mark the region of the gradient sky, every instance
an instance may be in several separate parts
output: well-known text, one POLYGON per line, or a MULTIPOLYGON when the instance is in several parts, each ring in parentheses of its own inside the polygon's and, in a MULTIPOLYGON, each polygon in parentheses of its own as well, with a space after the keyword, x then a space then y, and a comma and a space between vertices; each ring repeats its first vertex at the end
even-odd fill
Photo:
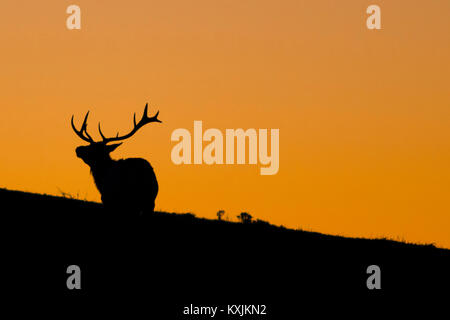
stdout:
POLYGON ((0 89, 0 134, 1 138, 0 187, 57 195, 62 191, 84 199, 100 201, 87 165, 75 157, 74 147, 83 144, 70 128, 70 117, 74 113, 79 125, 86 111, 90 110, 90 132, 97 137, 96 124, 101 119, 105 133, 125 132, 131 128, 133 112, 141 113, 146 102, 150 103, 150 113, 159 110, 162 123, 149 125, 112 154, 116 158, 136 156, 147 158, 154 167, 161 186, 156 207, 160 210, 195 213, 199 216, 213 218, 218 209, 224 209, 233 220, 242 211, 248 211, 255 217, 285 226, 333 234, 363 237, 383 237, 450 247, 450 0, 419 1, 412 0, 380 1, 349 0, 289 1, 205 1, 161 0, 156 1, 56 0, 39 1, 1 0, 0 5, 0 89), (203 120, 203 128, 280 128, 280 170, 276 176, 259 176, 259 165, 175 166, 170 159, 172 131, 178 128, 193 130, 193 120, 203 120), (366 30, 366 6, 376 3, 382 8, 382 31, 366 30), (76 3, 82 9, 82 30, 66 30, 66 6, 76 3))

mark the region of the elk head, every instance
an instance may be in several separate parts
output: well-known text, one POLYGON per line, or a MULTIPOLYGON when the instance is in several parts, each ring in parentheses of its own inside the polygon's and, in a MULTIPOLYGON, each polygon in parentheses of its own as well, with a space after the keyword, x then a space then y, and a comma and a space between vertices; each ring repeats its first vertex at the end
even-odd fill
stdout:
POLYGON ((80 146, 76 148, 77 157, 81 158, 84 162, 90 166, 103 163, 111 160, 109 154, 123 143, 107 144, 113 142, 122 141, 131 137, 141 128, 148 123, 157 122, 162 123, 158 118, 159 111, 152 117, 148 117, 147 113, 148 111, 148 102, 145 107, 143 115, 141 119, 137 124, 136 119, 136 113, 133 118, 134 128, 127 134, 119 137, 119 133, 114 137, 108 138, 102 133, 100 123, 98 125, 99 133, 103 140, 98 142, 94 141, 87 131, 87 122, 89 111, 86 114, 80 130, 77 130, 74 124, 74 116, 72 116, 71 121, 72 128, 77 135, 83 140, 90 144, 86 146, 80 146))

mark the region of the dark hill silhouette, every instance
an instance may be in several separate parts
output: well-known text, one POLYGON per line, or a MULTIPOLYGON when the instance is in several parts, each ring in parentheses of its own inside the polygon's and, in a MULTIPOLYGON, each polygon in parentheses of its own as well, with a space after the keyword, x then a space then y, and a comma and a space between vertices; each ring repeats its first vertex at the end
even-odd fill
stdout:
POLYGON ((131 301, 137 307, 144 307, 154 314, 157 310, 171 316, 167 319, 182 319, 182 306, 192 304, 267 304, 271 315, 289 312, 295 313, 299 300, 306 307, 309 300, 354 296, 369 301, 402 295, 420 295, 447 291, 450 286, 448 271, 450 266, 450 250, 436 248, 432 245, 416 245, 387 240, 356 239, 288 229, 264 223, 240 223, 197 218, 190 214, 156 213, 144 216, 109 216, 101 204, 59 197, 0 189, 4 243, 8 243, 5 259, 10 289, 17 293, 37 293, 41 299, 61 299, 68 303, 75 302, 79 306, 90 301, 131 301), (80 265, 82 272, 82 291, 69 291, 66 287, 66 267, 72 264, 80 265), (373 263, 381 267, 381 290, 368 290, 366 268, 373 263))

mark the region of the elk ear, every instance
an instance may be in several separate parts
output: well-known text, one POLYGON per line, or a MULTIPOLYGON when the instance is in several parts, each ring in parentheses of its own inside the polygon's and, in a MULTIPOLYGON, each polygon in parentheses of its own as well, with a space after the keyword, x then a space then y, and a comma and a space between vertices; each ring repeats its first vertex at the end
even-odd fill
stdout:
POLYGON ((113 152, 116 148, 120 146, 123 143, 119 143, 117 144, 107 145, 107 149, 108 153, 109 153, 113 152))

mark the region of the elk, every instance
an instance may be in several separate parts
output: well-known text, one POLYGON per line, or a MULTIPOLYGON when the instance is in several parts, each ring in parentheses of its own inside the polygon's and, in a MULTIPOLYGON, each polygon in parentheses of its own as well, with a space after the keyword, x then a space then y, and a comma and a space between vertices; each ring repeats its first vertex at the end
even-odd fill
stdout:
POLYGON ((94 141, 87 131, 87 121, 89 114, 89 110, 86 114, 80 130, 77 130, 74 124, 74 116, 72 115, 71 122, 72 128, 78 137, 90 144, 86 146, 80 146, 76 148, 76 153, 77 157, 82 159, 90 168, 95 184, 101 195, 101 199, 104 206, 108 211, 115 212, 130 212, 134 214, 140 214, 146 212, 154 213, 155 201, 158 191, 158 183, 153 168, 147 160, 140 158, 131 158, 114 160, 110 157, 110 153, 123 143, 110 144, 108 143, 126 140, 131 137, 141 128, 147 124, 155 122, 162 123, 158 118, 159 111, 152 117, 148 117, 148 102, 145 107, 143 115, 140 121, 136 124, 136 113, 133 118, 134 128, 127 134, 119 137, 119 133, 114 137, 108 138, 103 135, 100 124, 98 124, 98 131, 103 140, 98 142, 94 141))

